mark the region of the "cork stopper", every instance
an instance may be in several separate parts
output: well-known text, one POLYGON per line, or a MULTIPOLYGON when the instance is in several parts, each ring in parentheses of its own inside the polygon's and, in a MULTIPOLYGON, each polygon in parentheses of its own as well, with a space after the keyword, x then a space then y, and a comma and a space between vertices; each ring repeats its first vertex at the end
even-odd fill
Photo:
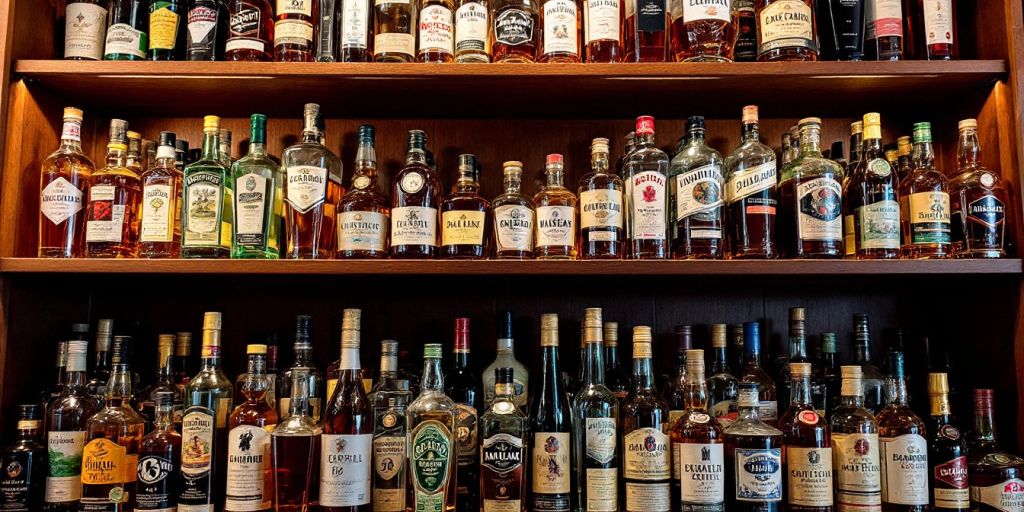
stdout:
POLYGON ((558 314, 542 314, 541 319, 541 347, 558 347, 558 314))
POLYGON ((855 365, 845 365, 840 368, 841 378, 841 396, 863 396, 862 381, 862 367, 855 365))
POLYGON ((972 118, 959 121, 958 126, 958 130, 961 131, 972 129, 977 129, 978 125, 977 120, 972 118))
POLYGON ((711 328, 711 346, 714 348, 726 348, 727 324, 713 324, 711 328))
POLYGON ((793 377, 801 378, 805 378, 810 377, 812 368, 811 363, 801 362, 794 362, 790 364, 790 370, 793 377))
POLYGON ((602 312, 601 308, 586 308, 583 326, 583 332, 585 343, 602 343, 602 312))
POLYGON ((758 107, 755 105, 747 105, 742 108, 742 113, 741 124, 754 124, 758 123, 759 117, 758 107))
POLYGON ((248 344, 247 347, 247 354, 252 355, 256 354, 259 355, 265 355, 268 348, 266 344, 248 344))
POLYGON ((217 133, 219 129, 220 123, 220 118, 217 116, 209 115, 204 117, 203 128, 204 133, 217 133))
POLYGON ((693 341, 692 330, 692 326, 688 325, 676 325, 675 330, 676 346, 677 352, 684 352, 692 347, 693 341))
POLYGON ((81 122, 84 117, 83 112, 81 109, 74 107, 65 107, 63 111, 63 119, 66 121, 76 121, 81 122))
POLYGON ((618 338, 618 322, 605 322, 603 330, 604 336, 604 340, 607 345, 611 347, 617 346, 618 338))
POLYGON ((801 127, 814 125, 819 126, 821 125, 821 119, 817 117, 808 117, 800 120, 798 124, 801 127))
POLYGON ((67 346, 67 372, 85 372, 87 368, 87 362, 88 342, 84 340, 70 340, 67 346))

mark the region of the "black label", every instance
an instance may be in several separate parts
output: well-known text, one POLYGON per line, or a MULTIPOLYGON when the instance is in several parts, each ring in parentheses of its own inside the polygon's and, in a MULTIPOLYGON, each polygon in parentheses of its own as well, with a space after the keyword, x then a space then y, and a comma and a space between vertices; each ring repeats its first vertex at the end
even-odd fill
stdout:
POLYGON ((838 218, 841 214, 841 200, 839 195, 833 190, 827 187, 819 187, 810 191, 800 198, 800 210, 802 213, 822 221, 832 221, 838 218))
POLYGON ((260 9, 253 7, 247 7, 230 16, 229 23, 231 32, 233 36, 256 36, 260 25, 260 9))
POLYGON ((0 480, 0 510, 7 511, 30 511, 29 504, 30 492, 29 475, 25 464, 26 460, 18 460, 24 458, 15 456, 17 458, 8 458, 3 461, 2 476, 0 480))
POLYGON ((497 16, 495 23, 495 32, 497 41, 506 45, 515 46, 533 41, 534 26, 534 18, 527 12, 517 9, 507 9, 497 16))
POLYGON ((141 457, 137 467, 138 488, 136 496, 136 510, 161 510, 175 507, 177 502, 177 474, 174 462, 170 454, 156 454, 141 457))
POLYGON ((482 449, 481 460, 482 465, 498 473, 505 473, 519 466, 522 462, 522 448, 514 445, 510 436, 498 435, 495 439, 491 440, 485 441, 482 449))
POLYGON ((979 223, 988 228, 995 229, 1004 221, 1004 205, 997 197, 990 195, 986 195, 969 204, 967 211, 969 221, 979 223))
POLYGON ((187 40, 188 56, 189 60, 213 60, 215 55, 217 31, 219 20, 218 10, 214 7, 202 5, 195 7, 188 12, 187 40))
POLYGON ((636 0, 636 4, 638 23, 638 32, 662 32, 666 30, 666 11, 665 0, 636 0))

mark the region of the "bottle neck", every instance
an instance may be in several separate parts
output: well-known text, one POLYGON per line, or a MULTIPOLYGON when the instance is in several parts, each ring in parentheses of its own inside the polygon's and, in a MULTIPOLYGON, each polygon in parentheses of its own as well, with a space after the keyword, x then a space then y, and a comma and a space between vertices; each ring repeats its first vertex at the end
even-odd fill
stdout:
POLYGON ((934 164, 934 150, 931 142, 929 140, 925 142, 920 142, 915 144, 917 156, 917 166, 921 168, 931 168, 934 164))
POLYGON ((420 164, 428 167, 425 150, 419 148, 413 147, 408 150, 406 158, 406 165, 416 164, 420 164))
POLYGON ((248 358, 248 369, 246 378, 243 384, 242 393, 251 401, 260 401, 268 389, 268 383, 266 377, 266 357, 262 354, 250 354, 248 358))
POLYGON ((652 131, 652 133, 647 133, 637 134, 635 138, 635 143, 634 150, 642 146, 653 146, 655 142, 655 135, 652 131))
POLYGON ((635 393, 645 392, 650 393, 654 393, 653 371, 651 359, 646 357, 633 358, 634 390, 635 393))
POLYGON ((469 370, 469 350, 467 349, 465 350, 456 350, 454 353, 454 366, 456 370, 469 370))
POLYGON ((357 149, 354 176, 364 176, 372 180, 370 189, 376 187, 377 162, 374 145, 366 142, 362 142, 357 149))
POLYGON ((113 167, 126 167, 126 152, 123 146, 108 146, 107 157, 107 165, 113 167))
POLYGON ((886 377, 885 381, 886 403, 905 406, 908 405, 907 390, 906 381, 904 377, 891 375, 886 377))
POLYGON ((388 379, 397 379, 398 375, 397 370, 397 355, 382 355, 380 363, 380 376, 381 380, 388 379))
POLYGON ((293 417, 302 416, 309 416, 309 375, 304 372, 295 372, 292 377, 291 388, 291 394, 289 402, 289 415, 293 417))
POLYGON ((173 410, 173 405, 159 405, 155 407, 154 426, 154 430, 167 430, 173 427, 174 423, 173 410))
POLYGON ((304 127, 301 135, 302 139, 302 143, 311 144, 320 144, 320 135, 319 131, 315 126, 308 123, 304 127))
POLYGON ((515 175, 511 173, 505 173, 504 178, 504 189, 505 193, 510 194, 519 194, 521 189, 521 175, 515 175))
POLYGON ((267 149, 265 143, 256 143, 254 142, 249 144, 249 155, 252 156, 261 156, 259 157, 267 156, 267 149))
POLYGON ((821 366, 828 369, 835 369, 836 367, 835 352, 823 352, 821 358, 821 366))
POLYGON ((797 333, 792 334, 789 339, 789 352, 791 361, 807 361, 808 357, 806 339, 802 331, 797 333))
POLYGON ((72 389, 84 388, 88 381, 88 378, 85 371, 68 371, 65 376, 65 383, 64 387, 69 390, 72 389))
POLYGON ((981 166, 981 150, 978 138, 977 131, 972 129, 967 129, 960 132, 959 137, 957 153, 958 164, 960 168, 981 166))
POLYGON ((221 363, 220 346, 203 346, 203 353, 201 359, 201 364, 204 370, 215 371, 219 369, 221 363))
POLYGON ((840 404, 855 407, 863 407, 864 403, 864 398, 861 378, 849 379, 844 378, 841 382, 840 399, 840 404))
POLYGON ((705 129, 700 128, 689 130, 688 135, 688 145, 704 145, 705 141, 705 129))
POLYGON ((973 430, 976 436, 981 439, 986 441, 995 442, 996 437, 994 417, 994 411, 990 404, 985 406, 979 406, 977 403, 975 406, 973 422, 973 430))
POLYGON ((205 131, 204 136, 202 150, 202 159, 207 160, 219 160, 220 156, 219 154, 220 146, 219 135, 216 130, 211 131, 205 131))
POLYGON ((110 355, 108 350, 104 349, 100 349, 95 351, 95 363, 94 370, 97 372, 109 372, 110 366, 110 355))
POLYGON ((761 360, 759 352, 745 352, 744 359, 744 366, 755 368, 759 368, 761 360))
POLYGON ((546 173, 546 186, 549 188, 559 188, 563 187, 563 181, 564 177, 563 170, 561 167, 556 168, 552 166, 548 166, 546 173))
POLYGON ((935 418, 948 421, 951 416, 951 408, 948 393, 937 393, 935 394, 930 394, 930 415, 935 418))
POLYGON ((867 159, 880 158, 884 157, 884 153, 881 141, 881 139, 873 138, 864 139, 863 146, 862 158, 867 159))
POLYGON ((106 402, 110 406, 119 406, 125 400, 129 399, 132 395, 132 378, 127 364, 121 363, 114 366, 107 384, 105 395, 106 402))
POLYGON ((799 156, 821 156, 820 143, 820 128, 814 127, 807 127, 802 130, 801 131, 799 143, 799 156))
POLYGON ((584 367, 584 383, 591 385, 604 385, 604 366, 603 343, 599 340, 594 341, 588 341, 586 344, 586 359, 584 367))
POLYGON ((604 174, 608 173, 610 165, 608 153, 603 151, 592 152, 592 170, 597 174, 604 174))
POLYGON ((802 376, 792 378, 790 393, 790 403, 793 405, 810 406, 811 402, 811 384, 809 376, 802 376))
POLYGON ((312 366, 311 362, 312 354, 312 348, 310 344, 306 343, 297 343, 294 348, 295 360, 295 366, 312 366))
POLYGON ((421 389, 424 391, 431 391, 442 392, 444 388, 444 378, 441 369, 441 363, 440 359, 429 358, 424 360, 424 368, 423 375, 421 379, 421 389))
POLYGON ((738 408, 738 419, 743 420, 759 420, 759 410, 758 406, 740 405, 738 408))
POLYGON ((608 369, 617 368, 621 365, 620 364, 618 356, 618 348, 617 344, 611 344, 607 342, 604 343, 606 355, 606 365, 608 369))
POLYGON ((727 373, 728 371, 727 349, 724 347, 714 347, 711 370, 712 374, 723 373, 727 373))
POLYGON ((754 123, 743 123, 741 130, 741 142, 759 142, 759 126, 756 122, 754 123))
POLYGON ((691 371, 686 374, 686 378, 684 390, 684 401, 686 409, 692 411, 706 412, 707 408, 707 387, 703 372, 691 371))

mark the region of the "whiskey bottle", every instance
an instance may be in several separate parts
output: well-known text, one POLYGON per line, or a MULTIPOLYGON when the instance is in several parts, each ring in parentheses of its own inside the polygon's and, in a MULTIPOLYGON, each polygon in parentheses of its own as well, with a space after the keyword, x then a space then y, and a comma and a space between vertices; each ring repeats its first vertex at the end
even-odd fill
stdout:
POLYGON ((632 388, 629 375, 625 369, 620 365, 618 349, 618 322, 605 322, 603 327, 606 364, 604 382, 620 402, 626 398, 632 388))
POLYGON ((65 9, 64 50, 64 59, 71 60, 101 60, 103 56, 105 37, 107 25, 109 2, 104 0, 78 0, 68 2, 65 9))
POLYGON ((441 181, 436 171, 428 162, 426 150, 426 134, 419 130, 410 130, 407 154, 404 167, 394 178, 392 187, 391 236, 390 254, 392 258, 436 258, 438 251, 438 209, 442 200, 441 193, 441 181))
POLYGON ((179 256, 181 237, 181 216, 182 172, 175 167, 175 146, 176 138, 173 132, 162 131, 160 136, 155 165, 146 170, 141 176, 142 195, 140 209, 139 244, 138 257, 149 258, 175 258, 179 256))
POLYGON ((274 29, 275 21, 273 7, 270 0, 231 0, 227 1, 228 31, 225 48, 224 61, 258 61, 267 62, 273 60, 274 29))
POLYGON ((245 400, 231 412, 228 422, 228 432, 225 511, 270 511, 273 496, 271 456, 270 458, 271 434, 278 422, 278 414, 266 400, 269 384, 266 373, 266 359, 267 345, 250 343, 247 347, 248 369, 241 392, 245 400))
POLYGON ((676 0, 669 4, 671 8, 669 13, 672 31, 672 51, 675 62, 731 62, 733 58, 733 46, 736 39, 737 26, 732 17, 731 0, 714 0, 706 2, 696 2, 688 0, 676 0))
POLYGON ((489 35, 490 43, 494 62, 505 63, 531 63, 537 60, 538 42, 540 38, 538 6, 536 0, 496 0, 493 5, 493 18, 489 35))
POLYGON ((533 259, 534 251, 534 235, 536 215, 533 200, 520 191, 523 162, 513 161, 505 161, 503 167, 504 192, 492 201, 494 219, 493 221, 494 231, 495 255, 496 259, 533 259))
POLYGON ((880 445, 882 508, 887 511, 924 511, 928 509, 928 447, 925 424, 909 407, 905 377, 903 352, 890 352, 885 385, 887 404, 878 414, 880 445))
POLYGON ((375 131, 372 125, 365 124, 359 126, 358 133, 359 145, 357 150, 351 188, 344 195, 338 205, 337 212, 337 250, 334 257, 341 259, 386 259, 389 221, 389 202, 381 191, 377 177, 378 170, 375 148, 375 131))
POLYGON ((708 414, 708 390, 705 379, 704 350, 690 348, 686 353, 686 381, 684 390, 685 410, 671 428, 673 479, 672 501, 681 500, 672 509, 683 512, 725 512, 724 428, 715 418, 708 414))
POLYGON ((680 325, 675 327, 676 349, 676 370, 670 381, 669 387, 665 391, 665 396, 668 408, 668 419, 667 428, 671 431, 679 418, 683 415, 686 409, 687 377, 687 351, 692 350, 692 325, 680 325))
POLYGON ((409 430, 407 455, 409 460, 408 467, 410 471, 407 504, 414 510, 426 509, 455 511, 456 503, 456 423, 458 411, 455 404, 444 392, 444 379, 441 369, 441 344, 425 344, 424 349, 424 365, 420 394, 409 406, 406 412, 406 422, 409 430))
POLYGON ((323 375, 313 360, 313 350, 310 331, 311 316, 307 315, 297 315, 296 320, 295 338, 293 348, 295 356, 294 363, 281 374, 282 388, 279 392, 280 396, 278 403, 279 415, 282 420, 287 418, 291 410, 289 402, 292 391, 290 387, 293 380, 292 376, 297 373, 305 374, 309 380, 305 394, 306 400, 310 410, 309 414, 319 423, 321 415, 323 375))
POLYGON ((406 447, 407 443, 406 408, 412 399, 408 381, 398 377, 398 342, 391 340, 381 341, 380 374, 369 397, 374 416, 372 447, 372 509, 377 512, 404 512, 406 495, 406 447))
POLYGON ((492 378, 498 368, 506 367, 514 369, 513 392, 513 402, 522 410, 526 412, 529 395, 529 369, 515 358, 513 326, 513 317, 511 311, 500 311, 497 315, 496 331, 497 335, 496 350, 496 359, 483 371, 483 394, 485 407, 489 408, 495 398, 494 389, 495 383, 492 378))
POLYGON ((730 371, 726 357, 726 334, 727 326, 723 324, 713 324, 711 331, 711 346, 713 351, 711 373, 707 380, 708 393, 707 406, 709 412, 724 428, 734 421, 738 414, 737 377, 730 371))
POLYGON ((127 140, 127 150, 125 160, 125 167, 133 171, 137 176, 141 176, 144 171, 144 161, 142 157, 142 138, 140 133, 130 130, 126 132, 127 140))
POLYGON ((620 462, 617 444, 617 426, 619 422, 619 401, 604 383, 604 375, 601 308, 587 308, 583 322, 586 353, 582 386, 574 397, 573 404, 575 427, 576 471, 580 484, 577 489, 578 507, 586 511, 599 511, 614 512, 618 510, 618 485, 620 462))
POLYGON ((994 453, 999 451, 996 434, 994 412, 994 391, 990 389, 974 389, 973 394, 973 421, 972 430, 965 435, 966 450, 971 463, 990 453, 994 453))
POLYGON ((202 156, 199 160, 187 166, 184 171, 181 254, 183 258, 225 258, 230 256, 231 234, 233 219, 232 200, 233 192, 229 178, 230 170, 223 165, 219 155, 219 127, 220 119, 216 116, 205 116, 204 121, 204 136, 202 156))
POLYGON ((319 480, 317 476, 321 459, 320 449, 322 429, 310 413, 309 390, 310 376, 303 370, 292 373, 290 384, 289 415, 278 424, 271 433, 271 448, 275 510, 305 512, 317 503, 319 480))
MULTIPOLYGON (((800 121, 799 155, 782 169, 779 186, 778 241, 783 257, 796 258, 841 258, 843 254, 842 193, 843 169, 833 161, 823 158, 819 147, 821 124, 820 118, 805 118, 800 121)), ((786 0, 800 3, 804 0, 786 0)))
POLYGON ((126 141, 127 122, 119 119, 112 119, 110 126, 110 138, 107 147, 107 165, 93 173, 90 178, 85 227, 85 257, 123 258, 135 257, 137 249, 138 221, 141 188, 138 175, 126 167, 126 141))
POLYGON ((490 511, 495 510, 526 511, 526 472, 529 428, 529 420, 521 409, 514 402, 513 368, 495 369, 495 399, 481 417, 480 479, 480 506, 474 510, 490 511))
POLYGON ((489 36, 490 24, 490 15, 487 2, 482 0, 460 0, 456 1, 454 36, 455 62, 462 63, 487 63, 491 61, 491 44, 489 36))
POLYGON ((41 510, 43 506, 46 483, 48 450, 42 443, 44 407, 40 404, 18 405, 17 438, 13 444, 0 451, 0 463, 4 469, 0 479, 0 506, 3 510, 15 512, 41 510))
POLYGON ((670 488, 671 478, 670 461, 671 457, 667 423, 668 405, 658 394, 654 382, 651 345, 651 328, 647 326, 634 326, 633 331, 633 386, 628 396, 621 403, 621 441, 623 453, 622 471, 625 484, 625 511, 630 512, 667 512, 672 510, 670 488))
POLYGON ((568 512, 575 509, 572 485, 576 480, 576 473, 571 469, 575 454, 571 438, 573 430, 573 420, 569 396, 563 385, 558 353, 558 315, 544 313, 541 317, 541 340, 542 362, 541 379, 531 403, 531 491, 527 509, 539 512, 568 512))
POLYGON ((321 14, 317 29, 319 41, 316 58, 317 62, 333 62, 335 40, 339 46, 337 60, 341 62, 371 62, 373 55, 372 41, 373 29, 373 12, 374 2, 367 0, 319 0, 321 14))
POLYGON ((180 477, 178 472, 181 462, 182 439, 175 425, 175 393, 170 391, 157 391, 153 398, 155 415, 153 430, 140 441, 139 456, 137 468, 138 488, 135 499, 135 511, 163 511, 176 508, 180 489, 180 477))
POLYGON ((546 185, 533 198, 536 209, 537 221, 535 256, 539 259, 575 259, 578 252, 578 245, 576 237, 578 218, 577 198, 573 193, 564 187, 564 160, 562 154, 549 154, 546 158, 546 185))
POLYGON ((724 195, 730 225, 731 249, 732 258, 776 258, 778 254, 775 243, 775 225, 777 201, 777 170, 775 152, 759 140, 758 106, 749 105, 742 108, 741 135, 741 144, 725 158, 724 195))
POLYGON ((838 402, 840 387, 840 380, 836 363, 836 333, 822 333, 820 342, 822 354, 812 382, 812 402, 817 413, 821 416, 831 418, 834 409, 838 402))
POLYGON ((779 420, 779 428, 783 433, 783 443, 785 447, 784 468, 787 484, 786 491, 787 511, 831 512, 833 508, 833 457, 828 422, 814 410, 811 391, 811 362, 791 362, 790 367, 791 382, 790 405, 779 420))
POLYGON ((730 512, 745 511, 778 512, 782 507, 782 432, 759 419, 759 385, 755 382, 742 382, 738 384, 739 406, 738 419, 725 429, 725 465, 727 508, 730 512))
POLYGON ((870 349, 871 344, 870 331, 868 324, 868 316, 862 313, 858 313, 853 316, 854 330, 855 360, 862 368, 862 377, 864 401, 864 406, 874 414, 880 411, 886 402, 884 398, 884 379, 882 374, 872 361, 870 349))
POLYGON ((951 254, 950 198, 948 193, 947 179, 943 173, 935 168, 930 123, 914 123, 914 145, 918 156, 914 163, 914 168, 900 186, 901 210, 901 220, 903 237, 902 256, 906 258, 947 258, 951 254))
POLYGON ((852 242, 854 255, 859 259, 891 259, 899 257, 900 235, 900 208, 898 200, 899 179, 887 160, 882 150, 880 117, 879 113, 870 113, 863 116, 863 153, 843 189, 845 230, 848 234, 852 224, 854 237, 846 236, 846 254, 850 255, 852 242))
POLYGON ((776 383, 772 379, 761 367, 760 336, 760 330, 758 322, 744 322, 743 327, 743 333, 745 356, 740 382, 750 382, 758 384, 758 389, 760 400, 758 407, 758 420, 770 425, 774 425, 778 417, 778 407, 776 383))
POLYGON ((900 0, 882 0, 884 1, 866 3, 866 25, 865 44, 866 60, 890 61, 903 60, 904 31, 903 31, 904 17, 900 0))
POLYGON ((721 154, 705 144, 705 119, 701 116, 691 116, 686 121, 687 143, 673 159, 670 183, 670 208, 673 221, 671 232, 673 257, 679 259, 721 259, 724 253, 723 186, 723 161, 721 154))
POLYGON ((173 405, 172 420, 174 428, 180 428, 183 400, 183 395, 173 379, 173 360, 174 334, 160 334, 158 338, 158 361, 155 381, 151 387, 141 390, 138 395, 139 400, 139 412, 146 421, 148 430, 155 426, 156 415, 155 406, 155 400, 159 392, 171 392, 173 405))
MULTIPOLYGON (((581 178, 579 187, 581 244, 580 255, 581 259, 619 259, 623 257, 624 249, 623 210, 623 187, 621 179, 615 174, 609 172, 609 154, 608 139, 596 138, 591 145, 591 157, 592 171, 581 178)), ((548 3, 555 2, 562 0, 552 0, 548 3)))
POLYGON ((1005 206, 1007 198, 1006 188, 999 175, 985 167, 981 161, 981 151, 975 119, 966 119, 959 122, 959 138, 957 151, 958 173, 949 183, 952 214, 951 222, 953 250, 957 258, 1000 258, 1006 255, 1004 245, 1006 226, 1005 206))
POLYGON ((374 1, 374 62, 412 62, 416 56, 417 11, 415 3, 398 0, 383 0, 379 2, 374 1))
POLYGON ((992 389, 976 389, 974 394, 975 400, 975 429, 968 437, 968 469, 972 510, 980 512, 993 512, 1012 509, 1020 504, 1024 498, 1024 458, 1000 451, 993 423, 992 389))
POLYGON ((780 144, 780 163, 783 167, 791 161, 791 141, 789 131, 782 133, 780 144))
POLYGON ((421 62, 450 63, 454 60, 454 0, 424 0, 419 4, 418 49, 416 61, 421 62))
POLYGON ((633 1, 625 1, 624 37, 625 55, 623 62, 665 62, 671 45, 669 34, 670 27, 665 0, 644 0, 643 2, 633 1))
POLYGON ((44 510, 58 512, 77 512, 81 491, 81 461, 86 438, 86 421, 99 410, 101 402, 86 390, 86 362, 88 342, 81 340, 68 341, 68 360, 63 388, 60 395, 46 406, 46 440, 48 455, 48 470, 45 483, 45 500, 44 510))
POLYGON ((185 50, 186 32, 187 28, 186 11, 188 2, 184 0, 151 0, 146 9, 148 17, 148 31, 149 39, 147 59, 155 61, 183 60, 185 50))
POLYGON ((360 375, 361 367, 359 355, 361 336, 361 309, 344 309, 341 336, 341 358, 339 382, 328 402, 321 436, 319 502, 320 510, 327 512, 371 512, 371 483, 373 432, 374 428, 371 403, 365 394, 360 375))
POLYGON ((480 487, 477 483, 480 479, 479 430, 479 415, 485 408, 481 386, 474 373, 469 367, 470 337, 470 324, 468 318, 456 318, 455 323, 454 353, 455 362, 451 377, 446 383, 447 394, 453 402, 456 419, 454 434, 457 454, 455 471, 456 485, 456 505, 460 511, 467 512, 480 510, 480 487))
POLYGON ((540 35, 540 48, 538 62, 577 63, 581 61, 581 27, 582 23, 581 10, 578 0, 546 0, 542 2, 540 23, 542 27, 540 35))
MULTIPOLYGON (((60 147, 46 158, 41 166, 40 185, 40 203, 38 257, 78 257, 84 248, 85 220, 87 212, 83 212, 83 198, 88 196, 88 185, 95 168, 90 158, 82 151, 81 140, 82 110, 68 106, 64 110, 60 147)), ((74 9, 86 4, 79 2, 67 4, 67 14, 72 15, 74 9)))
POLYGON ((583 0, 584 12, 585 61, 591 63, 612 63, 619 62, 624 58, 623 37, 621 29, 624 18, 624 0, 583 0))
POLYGON ((880 428, 874 416, 864 405, 861 379, 862 371, 860 365, 841 366, 842 383, 840 400, 830 419, 836 506, 838 511, 857 510, 881 512, 881 483, 878 433, 880 428))
POLYGON ((280 62, 310 62, 314 61, 315 45, 317 39, 315 22, 319 17, 319 3, 315 0, 277 0, 275 12, 274 41, 274 60, 280 62))
POLYGON ((758 61, 764 62, 773 61, 818 61, 818 49, 815 14, 812 0, 758 0, 756 13, 758 44, 758 61))
POLYGON ((914 49, 911 58, 926 60, 954 60, 959 58, 959 41, 957 33, 957 24, 956 3, 948 0, 942 0, 938 2, 913 2, 907 10, 908 23, 912 28, 907 31, 916 35, 916 40, 912 42, 914 49))
MULTIPOLYGON (((667 228, 667 212, 668 192, 665 182, 668 178, 670 162, 668 156, 655 145, 654 117, 641 116, 636 119, 635 146, 624 163, 622 173, 625 183, 626 234, 629 245, 629 257, 635 259, 665 259, 669 257, 669 247, 667 228)), ((585 0, 589 2, 614 1, 616 0, 585 0)))
POLYGON ((928 386, 931 405, 931 411, 928 429, 930 433, 928 445, 929 477, 929 487, 932 491, 931 502, 932 510, 953 510, 965 512, 970 509, 970 500, 968 484, 968 468, 965 440, 952 415, 949 399, 949 386, 947 373, 930 373, 928 386))
MULTIPOLYGON (((757 60, 758 50, 758 25, 755 7, 755 0, 734 0, 732 10, 732 21, 736 32, 733 57, 736 62, 752 62, 757 60)), ((785 161, 779 164, 784 165, 785 161)))
POLYGON ((475 155, 462 153, 459 157, 459 177, 449 196, 441 203, 440 212, 442 222, 441 235, 442 240, 440 252, 443 259, 486 259, 490 253, 490 202, 480 196, 480 175, 479 166, 475 155))

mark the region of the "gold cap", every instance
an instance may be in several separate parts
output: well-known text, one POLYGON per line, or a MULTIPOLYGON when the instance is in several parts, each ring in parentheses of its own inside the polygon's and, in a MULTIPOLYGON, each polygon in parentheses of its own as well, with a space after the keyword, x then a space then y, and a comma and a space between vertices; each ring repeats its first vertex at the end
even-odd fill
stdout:
POLYGON ((897 138, 898 151, 898 155, 901 156, 910 155, 912 151, 912 147, 911 138, 908 136, 902 136, 897 138))
POLYGON ((343 310, 342 330, 351 329, 359 330, 361 321, 361 310, 354 308, 347 308, 343 310))
POLYGON ((752 124, 758 122, 758 107, 755 105, 747 105, 742 108, 742 113, 741 124, 752 124))
POLYGON ((618 336, 618 322, 605 322, 603 329, 604 337, 604 341, 610 346, 617 346, 618 336))
POLYGON ((857 365, 845 365, 841 367, 841 378, 855 378, 860 379, 862 376, 862 368, 857 365))
POLYGON ((806 311, 804 307, 791 307, 789 310, 789 316, 791 321, 806 321, 806 311))
POLYGON ((643 342, 650 343, 652 339, 652 331, 650 326, 634 326, 633 331, 633 342, 643 342))
POLYGON ((958 124, 958 130, 962 131, 966 129, 975 129, 978 127, 977 120, 972 118, 961 120, 958 124))
POLYGON ((558 315, 549 313, 541 315, 541 347, 549 346, 558 347, 558 315))
POLYGON ((868 113, 863 116, 864 133, 863 135, 864 139, 881 139, 881 122, 879 113, 868 113))
POLYGON ((175 340, 175 335, 171 334, 159 334, 158 337, 158 347, 162 348, 166 346, 167 347, 173 347, 175 340))
POLYGON ((821 125, 821 119, 817 117, 809 117, 799 120, 799 126, 803 126, 813 124, 821 125))
POLYGON ((948 375, 945 373, 929 373, 928 380, 928 392, 932 395, 944 395, 949 393, 948 375))
POLYGON ((129 139, 142 139, 141 134, 137 133, 139 132, 131 131, 130 130, 126 132, 128 140, 129 139))
POLYGON ((602 308, 586 308, 583 326, 583 332, 585 341, 599 343, 602 341, 602 332, 603 328, 602 319, 602 308))
POLYGON ((83 112, 81 109, 74 107, 65 107, 63 113, 63 120, 72 119, 80 121, 83 119, 83 112))
POLYGON ((591 153, 609 153, 609 140, 606 138, 593 138, 591 146, 591 153))
POLYGON ((175 344, 176 355, 185 356, 191 355, 191 348, 192 332, 178 332, 176 335, 176 346, 175 344))
POLYGON ((689 372, 703 374, 705 369, 705 361, 704 350, 700 349, 688 349, 686 352, 686 368, 689 372))
POLYGON ((215 132, 219 131, 220 119, 218 116, 209 115, 204 117, 203 131, 208 132, 212 131, 215 132))
POLYGON ((864 125, 862 120, 858 120, 851 123, 851 135, 858 134, 863 132, 863 127, 864 125))
POLYGON ((503 164, 503 168, 507 169, 510 168, 518 168, 521 170, 524 164, 520 161, 505 161, 503 164))
POLYGON ((811 363, 801 362, 794 362, 790 364, 790 369, 792 376, 797 377, 809 377, 811 374, 811 363))
POLYGON ((268 348, 266 344, 248 344, 247 347, 247 354, 266 354, 268 348))
POLYGON ((220 330, 222 327, 222 314, 219 312, 207 312, 204 314, 203 325, 203 330, 220 330))

